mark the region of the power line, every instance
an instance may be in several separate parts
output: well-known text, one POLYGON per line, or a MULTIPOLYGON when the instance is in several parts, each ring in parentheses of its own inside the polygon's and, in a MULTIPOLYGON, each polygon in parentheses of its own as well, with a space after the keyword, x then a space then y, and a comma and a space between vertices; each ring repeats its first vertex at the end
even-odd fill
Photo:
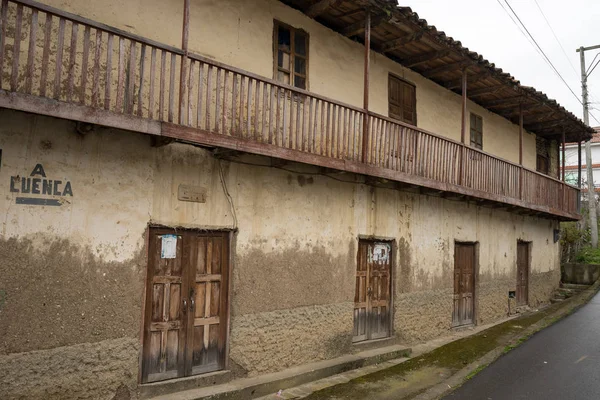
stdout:
MULTIPOLYGON (((539 45, 533 36, 529 31, 518 15, 511 6, 508 2, 508 0, 503 0, 517 19, 527 34, 531 39, 545 60, 550 66, 556 74, 569 90, 581 105, 583 105, 582 101, 579 98, 568 84, 543 50, 539 45)), ((600 121, 591 113, 589 113, 596 122, 600 124, 600 121)), ((515 23, 516 23, 513 18, 510 19, 515 23)), ((504 7, 502 8, 506 11, 504 7)), ((524 32, 521 30, 522 34, 524 32)), ((497 0, 498 2, 501 0, 497 0)))
POLYGON ((537 7, 546 22, 546 23, 550 29, 556 41, 559 45, 561 49, 563 54, 569 63, 572 69, 575 73, 578 78, 579 74, 576 69, 572 63, 560 41, 550 23, 545 14, 541 8, 537 0, 534 0, 537 7))

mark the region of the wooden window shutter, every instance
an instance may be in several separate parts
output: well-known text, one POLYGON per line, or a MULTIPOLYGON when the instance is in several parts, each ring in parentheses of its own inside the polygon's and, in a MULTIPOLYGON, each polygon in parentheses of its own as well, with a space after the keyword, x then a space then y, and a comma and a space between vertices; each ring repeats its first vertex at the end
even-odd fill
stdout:
POLYGON ((415 86, 396 77, 390 75, 388 82, 388 112, 390 117, 414 125, 417 123, 416 114, 416 93, 415 86))

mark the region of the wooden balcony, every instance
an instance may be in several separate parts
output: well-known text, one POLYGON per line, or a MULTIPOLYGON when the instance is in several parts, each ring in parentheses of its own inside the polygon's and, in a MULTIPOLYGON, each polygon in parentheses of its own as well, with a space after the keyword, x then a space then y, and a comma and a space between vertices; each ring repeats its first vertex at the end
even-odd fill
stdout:
POLYGON ((231 149, 397 181, 446 195, 456 195, 527 213, 540 214, 566 220, 578 219, 578 189, 560 181, 441 136, 341 102, 299 89, 77 16, 28 0, 0 0, 0 73, 0 107, 13 109, 162 136, 186 142, 231 149))

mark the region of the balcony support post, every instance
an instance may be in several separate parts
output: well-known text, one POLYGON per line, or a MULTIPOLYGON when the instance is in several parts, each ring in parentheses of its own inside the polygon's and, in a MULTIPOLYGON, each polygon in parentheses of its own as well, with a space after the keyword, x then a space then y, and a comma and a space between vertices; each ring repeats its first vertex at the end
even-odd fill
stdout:
POLYGON ((461 133, 461 144, 462 144, 460 153, 459 168, 458 184, 462 185, 464 181, 463 174, 465 170, 465 155, 466 151, 465 149, 467 117, 467 68, 463 68, 462 73, 462 79, 461 90, 462 98, 461 133))
POLYGON ((181 58, 180 72, 179 109, 179 122, 182 126, 185 120, 184 116, 184 112, 186 108, 184 104, 187 86, 186 82, 188 54, 189 33, 190 13, 190 0, 183 0, 183 15, 182 38, 182 49, 184 54, 181 58))
POLYGON ((369 86, 370 64, 370 46, 371 24, 371 13, 369 9, 367 9, 365 19, 365 45, 364 68, 364 95, 363 110, 364 108, 363 125, 362 150, 362 162, 366 164, 368 157, 367 159, 369 128, 369 86))
POLYGON ((577 200, 577 207, 579 214, 581 211, 581 201, 582 173, 582 150, 581 141, 579 141, 578 144, 578 176, 577 180, 578 182, 579 194, 577 200))
POLYGON ((523 200, 523 182, 524 178, 523 167, 523 106, 521 101, 519 104, 519 163, 520 167, 519 182, 519 198, 523 200))

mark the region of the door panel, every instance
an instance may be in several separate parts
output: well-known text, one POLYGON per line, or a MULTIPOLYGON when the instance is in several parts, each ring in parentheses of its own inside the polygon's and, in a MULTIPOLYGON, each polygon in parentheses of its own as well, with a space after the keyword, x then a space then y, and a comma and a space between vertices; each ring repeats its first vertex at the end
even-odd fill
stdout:
POLYGON ((359 244, 355 291, 354 329, 353 338, 354 342, 372 339, 384 338, 390 336, 391 273, 392 257, 390 243, 361 240, 359 244))
POLYGON ((228 304, 229 239, 226 232, 207 232, 181 231, 177 232, 176 256, 170 259, 161 257, 162 236, 175 233, 168 229, 151 229, 149 241, 149 258, 147 299, 144 336, 143 382, 149 382, 219 370, 225 367, 225 347, 227 334, 228 304))
POLYGON ((528 293, 529 271, 530 268, 529 263, 529 243, 523 242, 517 242, 517 289, 516 293, 517 297, 517 306, 523 306, 528 304, 528 293))
POLYGON ((162 235, 172 233, 164 231, 152 231, 149 240, 149 260, 148 279, 149 303, 146 309, 146 316, 145 343, 147 343, 144 354, 144 374, 147 382, 183 376, 184 371, 180 362, 183 358, 186 323, 181 305, 181 293, 185 283, 183 277, 183 243, 182 236, 177 236, 176 257, 171 259, 161 258, 161 245, 162 235))
POLYGON ((191 305, 193 311, 190 315, 189 325, 193 328, 189 335, 188 358, 189 362, 187 368, 190 374, 204 373, 224 368, 225 360, 225 344, 227 317, 227 306, 226 302, 228 282, 228 237, 224 234, 220 236, 207 236, 199 234, 193 238, 195 242, 195 262, 196 268, 190 272, 190 281, 192 282, 190 290, 190 298, 195 299, 191 305))
POLYGON ((468 325, 474 323, 474 302, 475 264, 475 244, 455 243, 454 287, 452 323, 454 326, 468 325))

